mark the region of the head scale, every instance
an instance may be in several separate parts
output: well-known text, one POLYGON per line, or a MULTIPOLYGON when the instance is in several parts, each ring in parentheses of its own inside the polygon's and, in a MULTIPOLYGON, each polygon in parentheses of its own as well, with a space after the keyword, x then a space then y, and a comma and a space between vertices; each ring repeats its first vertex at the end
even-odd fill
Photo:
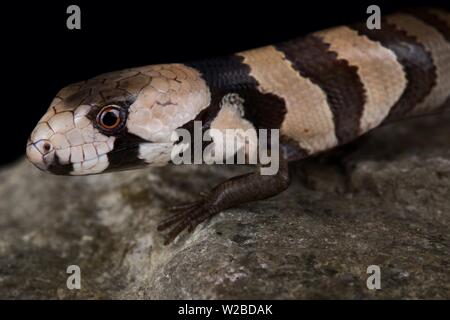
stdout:
POLYGON ((61 90, 33 131, 28 141, 26 150, 28 159, 42 170, 57 174, 79 175, 94 174, 109 171, 123 170, 151 165, 164 165, 170 162, 170 155, 174 144, 172 132, 195 118, 210 102, 210 95, 208 87, 196 70, 181 64, 140 67, 101 75, 84 82, 73 84, 61 90))

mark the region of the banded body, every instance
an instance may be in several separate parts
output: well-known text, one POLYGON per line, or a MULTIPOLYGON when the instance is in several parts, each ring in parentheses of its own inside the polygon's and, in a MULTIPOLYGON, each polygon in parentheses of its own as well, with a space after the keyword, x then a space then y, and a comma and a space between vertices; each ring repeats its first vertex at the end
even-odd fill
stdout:
POLYGON ((364 24, 336 27, 283 43, 238 53, 230 56, 183 64, 170 64, 141 67, 106 74, 67 87, 60 91, 32 133, 27 145, 27 157, 40 169, 58 174, 81 175, 172 163, 171 153, 181 142, 173 136, 175 130, 181 128, 192 131, 194 121, 202 121, 202 130, 247 129, 280 129, 281 162, 278 173, 272 176, 264 176, 255 172, 226 181, 194 203, 176 208, 177 212, 162 223, 160 229, 172 228, 166 240, 170 241, 185 228, 191 230, 199 223, 224 209, 246 202, 270 197, 284 190, 290 184, 287 162, 304 158, 349 142, 386 122, 439 111, 450 105, 450 14, 437 8, 393 14, 382 19, 381 30, 368 30, 364 24))

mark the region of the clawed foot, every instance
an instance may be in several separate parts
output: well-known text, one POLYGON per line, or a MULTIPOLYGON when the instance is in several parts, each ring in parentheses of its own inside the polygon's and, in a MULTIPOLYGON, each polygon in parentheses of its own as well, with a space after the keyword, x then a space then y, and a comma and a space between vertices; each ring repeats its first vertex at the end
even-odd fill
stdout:
POLYGON ((201 223, 218 212, 208 199, 209 199, 209 195, 203 193, 198 201, 169 208, 172 215, 162 221, 158 226, 158 231, 162 231, 172 228, 166 235, 164 244, 166 245, 171 243, 182 231, 186 229, 190 232, 199 224, 201 223))

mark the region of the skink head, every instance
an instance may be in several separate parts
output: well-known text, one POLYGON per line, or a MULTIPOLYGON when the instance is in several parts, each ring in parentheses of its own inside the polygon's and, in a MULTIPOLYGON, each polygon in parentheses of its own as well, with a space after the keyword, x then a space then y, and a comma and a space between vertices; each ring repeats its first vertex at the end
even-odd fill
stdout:
POLYGON ((26 150, 28 159, 42 170, 57 174, 79 175, 94 174, 108 171, 123 170, 151 165, 164 165, 170 162, 171 151, 175 142, 172 135, 175 130, 195 118, 210 103, 210 94, 208 88, 196 70, 180 64, 171 64, 137 68, 100 75, 87 81, 74 84, 61 90, 51 104, 48 110, 35 127, 28 141, 26 150))

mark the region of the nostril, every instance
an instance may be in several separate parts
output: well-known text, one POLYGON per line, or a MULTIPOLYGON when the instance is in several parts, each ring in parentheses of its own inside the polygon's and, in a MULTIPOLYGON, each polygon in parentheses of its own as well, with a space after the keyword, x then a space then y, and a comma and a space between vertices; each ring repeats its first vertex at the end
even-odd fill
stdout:
POLYGON ((48 153, 50 150, 51 149, 51 145, 47 142, 46 141, 43 145, 43 149, 45 153, 48 153))
POLYGON ((45 155, 51 152, 53 148, 51 143, 49 141, 45 140, 41 140, 39 141, 34 143, 34 144, 41 154, 45 155))

